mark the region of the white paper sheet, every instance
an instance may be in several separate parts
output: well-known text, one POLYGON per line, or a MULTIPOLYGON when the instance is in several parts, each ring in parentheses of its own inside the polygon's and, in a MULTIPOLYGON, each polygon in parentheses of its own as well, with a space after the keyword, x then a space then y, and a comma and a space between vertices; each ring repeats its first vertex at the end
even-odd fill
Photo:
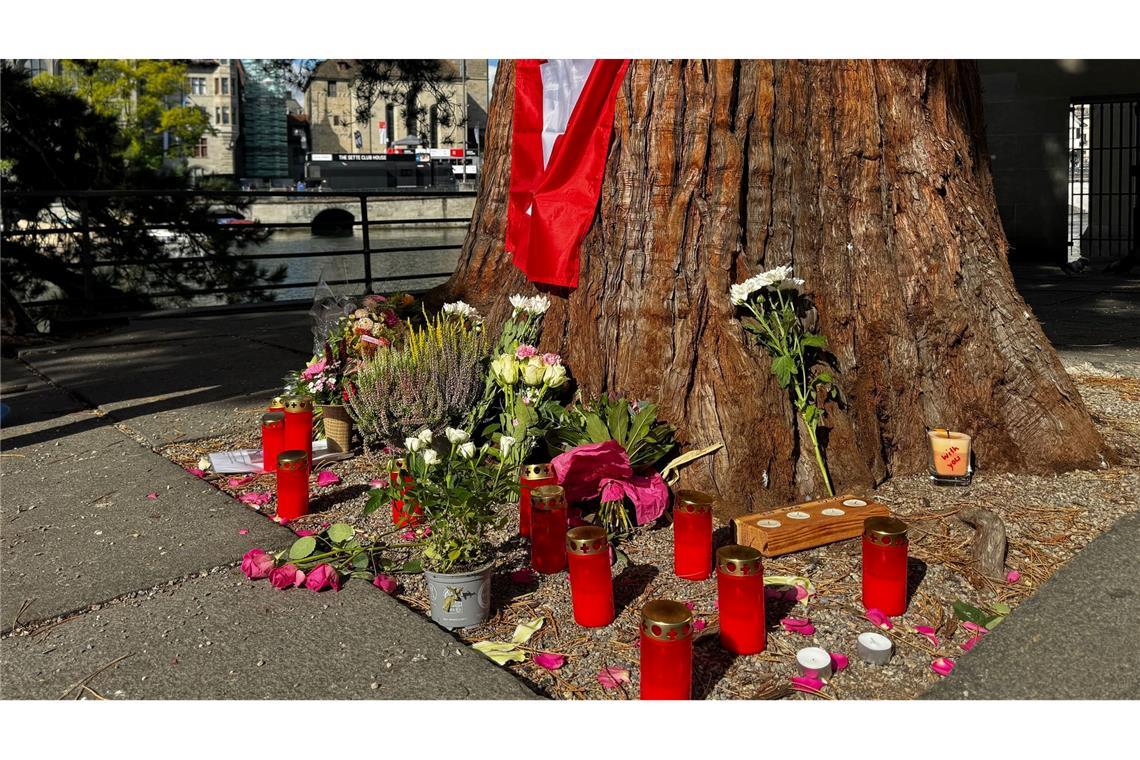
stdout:
MULTIPOLYGON (((211 471, 221 474, 263 472, 262 449, 243 449, 233 451, 210 453, 209 458, 211 466, 211 471)), ((313 461, 314 467, 326 461, 332 461, 345 458, 343 454, 329 452, 327 439, 313 441, 313 461)))

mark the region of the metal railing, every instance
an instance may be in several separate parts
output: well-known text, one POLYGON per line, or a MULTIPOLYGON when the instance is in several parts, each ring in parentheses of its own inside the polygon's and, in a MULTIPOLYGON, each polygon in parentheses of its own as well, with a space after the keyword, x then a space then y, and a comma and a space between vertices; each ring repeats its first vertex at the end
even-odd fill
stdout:
MULTIPOLYGON (((299 198, 314 203, 329 202, 330 208, 342 208, 347 198, 359 206, 352 220, 331 224, 340 229, 361 229, 361 248, 241 254, 240 259, 253 261, 362 256, 363 277, 323 281, 329 285, 363 285, 366 293, 373 293, 374 283, 371 255, 427 251, 460 250, 461 244, 372 247, 370 229, 376 227, 403 225, 437 225, 469 222, 471 217, 422 217, 369 220, 368 202, 380 198, 406 199, 419 198, 451 199, 476 196, 474 191, 329 191, 319 190, 246 191, 196 190, 107 190, 3 193, 3 199, 50 198, 57 201, 72 200, 79 211, 79 223, 60 226, 7 229, 0 232, 3 239, 32 236, 41 238, 51 235, 78 236, 79 261, 59 261, 60 266, 82 273, 84 285, 83 311, 87 313, 98 312, 97 305, 126 299, 130 294, 108 297, 94 296, 95 268, 132 265, 155 267, 228 260, 233 257, 211 255, 95 260, 92 235, 113 231, 178 230, 178 224, 92 225, 88 209, 90 199, 139 197, 194 198, 210 201, 237 201, 232 205, 244 205, 258 198, 282 199, 299 198)), ((242 292, 255 293, 284 289, 315 288, 321 281, 306 282, 262 282, 239 286, 200 288, 142 293, 147 298, 186 298, 242 292)), ((450 276, 452 271, 384 276, 381 282, 396 282, 431 279, 450 276)), ((312 222, 255 222, 258 230, 322 228, 312 222)), ((32 309, 74 303, 71 298, 48 298, 20 303, 23 308, 32 309)), ((234 225, 235 230, 243 229, 245 225, 234 225)))

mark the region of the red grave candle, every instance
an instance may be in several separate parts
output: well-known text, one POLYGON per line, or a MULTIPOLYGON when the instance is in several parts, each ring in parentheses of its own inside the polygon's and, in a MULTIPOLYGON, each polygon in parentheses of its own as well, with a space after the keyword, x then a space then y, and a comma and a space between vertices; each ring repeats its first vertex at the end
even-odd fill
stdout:
POLYGON ((556 485, 544 485, 531 491, 531 565, 534 570, 546 574, 557 573, 566 568, 567 507, 563 487, 556 485))
POLYGON ((261 420, 262 456, 263 472, 274 472, 276 468, 277 456, 283 451, 284 435, 284 412, 277 411, 263 414, 261 420))
POLYGON ((531 491, 540 486, 557 484, 557 480, 550 463, 525 465, 520 476, 519 507, 519 531, 522 536, 530 536, 531 530, 531 491))
POLYGON ((866 609, 876 608, 889 616, 903 615, 907 606, 907 559, 908 555, 907 524, 893 517, 876 516, 865 519, 862 543, 863 604, 866 609))
POLYGON ((674 512, 674 570, 677 577, 692 580, 702 580, 710 577, 712 561, 712 508, 714 501, 710 495, 698 491, 682 490, 676 493, 674 512))
MULTIPOLYGON (((422 516, 422 507, 417 504, 408 509, 403 498, 392 499, 391 506, 391 513, 393 524, 399 528, 412 528, 418 525, 422 516)), ((414 481, 412 475, 406 472, 406 460, 402 458, 392 460, 389 466, 390 482, 393 486, 402 481, 404 485, 400 492, 402 497, 407 491, 408 485, 414 481)))
POLYGON ((267 407, 267 412, 283 412, 285 407, 284 401, 285 397, 281 396, 277 396, 270 401, 267 407))
POLYGON ((305 397, 286 397, 285 402, 285 428, 283 445, 285 450, 293 451, 298 450, 305 452, 310 466, 312 462, 313 412, 312 400, 305 397))
POLYGON ((640 630, 640 699, 645 700, 687 700, 691 698, 692 671, 692 614, 684 604, 668 600, 656 600, 648 603, 642 608, 640 630))
POLYGON ((289 450, 277 455, 277 517, 285 522, 309 513, 309 463, 305 452, 300 450, 289 450))
POLYGON ((609 543, 605 529, 599 526, 579 526, 567 531, 566 545, 574 620, 583 627, 604 627, 612 622, 615 614, 609 554, 609 543))
POLYGON ((762 559, 760 552, 753 548, 739 545, 729 545, 719 549, 716 555, 720 637, 723 646, 728 650, 739 655, 757 654, 766 648, 765 605, 762 559))

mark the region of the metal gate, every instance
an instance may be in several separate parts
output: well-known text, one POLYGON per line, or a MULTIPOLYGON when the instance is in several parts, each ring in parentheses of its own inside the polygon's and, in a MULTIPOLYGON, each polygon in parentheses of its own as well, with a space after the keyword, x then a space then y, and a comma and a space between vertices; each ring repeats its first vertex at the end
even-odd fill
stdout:
POLYGON ((1084 258, 1101 262, 1122 258, 1134 250, 1137 230, 1137 168, 1140 145, 1140 94, 1120 97, 1075 99, 1070 103, 1069 138, 1069 224, 1068 261, 1084 258))

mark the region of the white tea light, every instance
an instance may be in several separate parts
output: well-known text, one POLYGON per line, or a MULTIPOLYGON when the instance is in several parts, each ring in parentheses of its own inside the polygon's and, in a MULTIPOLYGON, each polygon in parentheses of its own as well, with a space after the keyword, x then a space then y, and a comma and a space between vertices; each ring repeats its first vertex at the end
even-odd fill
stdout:
POLYGON ((842 502, 843 506, 854 507, 860 507, 867 506, 867 502, 861 499, 849 499, 842 502))
POLYGON ((771 519, 765 519, 757 521, 757 527, 766 528, 776 528, 780 527, 781 523, 777 520, 771 519))
POLYGON ((857 650, 859 655, 865 662, 875 665, 886 665, 893 655, 893 645, 889 638, 879 633, 873 632, 866 632, 859 635, 857 641, 857 650))
POLYGON ((806 647, 797 651, 796 658, 800 671, 803 676, 822 679, 827 679, 832 673, 832 664, 831 655, 821 647, 806 647))
POLYGON ((800 511, 791 511, 793 512, 788 512, 786 516, 790 519, 797 520, 805 520, 810 518, 810 515, 808 513, 800 511))
POLYGON ((837 508, 828 508, 822 510, 821 513, 826 516, 841 516, 845 514, 845 511, 837 508))

